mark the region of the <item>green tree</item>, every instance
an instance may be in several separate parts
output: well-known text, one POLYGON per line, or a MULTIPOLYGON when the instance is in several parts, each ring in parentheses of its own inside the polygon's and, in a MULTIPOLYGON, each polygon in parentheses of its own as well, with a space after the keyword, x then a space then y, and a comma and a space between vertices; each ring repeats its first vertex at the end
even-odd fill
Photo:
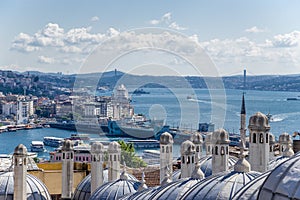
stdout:
POLYGON ((125 162, 128 167, 137 168, 141 167, 145 167, 146 165, 146 164, 142 159, 137 156, 136 157, 134 146, 132 143, 125 143, 125 142, 121 140, 117 142, 120 144, 121 148, 121 163, 123 163, 125 162))

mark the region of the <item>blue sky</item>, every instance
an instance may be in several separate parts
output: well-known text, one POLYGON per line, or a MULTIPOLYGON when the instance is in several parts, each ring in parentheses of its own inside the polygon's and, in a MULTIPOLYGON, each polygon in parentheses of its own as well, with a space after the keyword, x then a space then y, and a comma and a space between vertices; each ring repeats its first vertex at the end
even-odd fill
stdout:
MULTIPOLYGON (((200 46, 212 61, 220 75, 230 75, 239 73, 245 68, 252 74, 293 74, 300 73, 300 22, 299 1, 254 0, 250 1, 195 1, 118 1, 114 0, 110 1, 32 1, 1 1, 0 6, 0 63, 1 69, 8 69, 21 71, 30 70, 36 70, 48 72, 78 73, 95 48, 104 41, 108 40, 112 37, 125 38, 121 35, 128 30, 146 27, 159 27, 180 32, 200 46)), ((171 68, 177 64, 178 69, 185 67, 185 62, 173 62, 171 56, 162 58, 151 52, 148 60, 151 60, 151 55, 162 60, 163 65, 167 65, 171 68), (170 63, 165 61, 171 59, 170 63)), ((126 68, 132 67, 128 57, 115 63, 126 68)), ((150 66, 147 73, 160 74, 159 70, 150 66)), ((186 68, 180 73, 186 75, 198 75, 186 68)), ((185 42, 176 41, 176 45, 186 49, 185 42)), ((131 34, 132 40, 137 40, 136 34, 131 34)), ((124 39, 122 44, 114 43, 114 45, 124 45, 124 39)), ((143 44, 146 38, 142 38, 143 44)))

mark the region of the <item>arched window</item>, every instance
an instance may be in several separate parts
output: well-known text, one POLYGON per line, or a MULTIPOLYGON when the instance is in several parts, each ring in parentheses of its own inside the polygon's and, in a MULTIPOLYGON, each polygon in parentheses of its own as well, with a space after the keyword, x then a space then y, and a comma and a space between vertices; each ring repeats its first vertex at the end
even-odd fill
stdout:
POLYGON ((223 155, 225 154, 225 150, 223 146, 222 145, 220 154, 223 155))
POLYGON ((114 161, 117 161, 117 157, 118 156, 114 155, 114 161))
POLYGON ((268 143, 268 139, 269 135, 267 132, 266 137, 266 143, 268 143))
POLYGON ((185 162, 185 158, 186 157, 182 156, 182 161, 183 165, 185 162))
POLYGON ((229 154, 228 145, 226 148, 226 154, 229 154))
POLYGON ((214 154, 214 148, 212 148, 212 154, 214 154))
POLYGON ((65 153, 63 153, 63 159, 65 159, 65 153))
POLYGON ((192 163, 194 163, 194 157, 192 157, 192 163))
POLYGON ((112 155, 110 155, 110 161, 112 161, 112 155))
POLYGON ((164 153, 164 146, 162 146, 162 153, 164 153))
POLYGON ((210 147, 209 145, 207 149, 208 153, 210 153, 210 147))
POLYGON ((216 146, 215 149, 215 155, 218 155, 218 146, 216 146))
POLYGON ((196 147, 196 152, 199 152, 199 146, 196 147))
POLYGON ((263 135, 264 134, 260 133, 260 139, 259 137, 260 143, 261 143, 265 142, 264 141, 263 135))
POLYGON ((253 143, 256 143, 256 133, 253 133, 253 143))
POLYGON ((167 145, 166 149, 166 153, 169 153, 169 147, 167 145))
POLYGON ((170 147, 170 154, 172 151, 172 147, 170 147))
POLYGON ((188 155, 187 160, 187 164, 190 164, 190 157, 188 155))

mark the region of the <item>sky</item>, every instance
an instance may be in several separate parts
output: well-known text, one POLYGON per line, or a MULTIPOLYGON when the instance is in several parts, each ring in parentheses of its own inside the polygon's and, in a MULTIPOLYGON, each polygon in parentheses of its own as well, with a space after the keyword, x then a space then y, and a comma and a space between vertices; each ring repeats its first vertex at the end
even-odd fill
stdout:
POLYGON ((300 1, 258 0, 240 1, 236 0, 220 1, 215 0, 207 1, 197 0, 193 1, 161 0, 142 1, 138 0, 124 1, 120 0, 100 1, 35 1, 31 0, 23 1, 0 1, 0 69, 22 71, 32 70, 46 72, 62 72, 66 74, 76 73, 101 72, 115 68, 119 70, 139 74, 164 75, 219 75, 224 76, 241 74, 245 68, 250 75, 272 74, 300 74, 300 1))

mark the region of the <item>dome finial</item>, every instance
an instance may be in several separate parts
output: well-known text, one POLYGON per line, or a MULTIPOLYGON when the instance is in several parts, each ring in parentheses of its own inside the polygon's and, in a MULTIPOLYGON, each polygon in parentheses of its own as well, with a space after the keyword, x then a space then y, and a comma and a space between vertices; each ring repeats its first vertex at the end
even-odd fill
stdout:
POLYGON ((191 178, 194 179, 203 179, 204 178, 204 174, 201 169, 200 166, 200 164, 198 163, 196 163, 194 171, 192 173, 191 178))
POLYGON ((123 164, 123 169, 122 173, 120 177, 120 179, 124 180, 128 180, 128 175, 126 171, 126 165, 125 160, 123 164))
POLYGON ((146 184, 145 178, 145 174, 143 170, 142 174, 142 178, 140 186, 139 185, 138 191, 141 191, 145 189, 146 187, 147 189, 145 182, 146 184))

